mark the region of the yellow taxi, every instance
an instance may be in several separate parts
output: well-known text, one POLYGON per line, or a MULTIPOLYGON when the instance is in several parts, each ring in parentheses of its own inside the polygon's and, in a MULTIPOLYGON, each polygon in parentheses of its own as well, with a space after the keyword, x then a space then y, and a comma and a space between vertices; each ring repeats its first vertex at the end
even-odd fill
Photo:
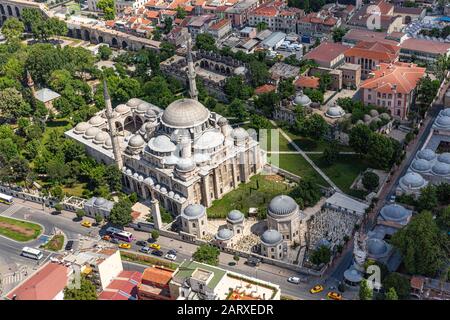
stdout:
POLYGON ((160 250, 161 248, 162 247, 158 244, 155 243, 151 244, 150 243, 150 248, 157 250, 160 250))
POLYGON ((131 248, 131 244, 127 243, 120 243, 119 246, 119 248, 125 249, 129 249, 131 248))
POLYGON ((322 285, 318 285, 314 286, 314 287, 310 289, 310 293, 313 294, 319 293, 323 291, 324 289, 322 285))
POLYGON ((342 300, 342 295, 339 293, 331 291, 332 292, 328 292, 327 296, 329 299, 336 300, 342 300))
POLYGON ((80 224, 83 226, 89 228, 92 226, 92 223, 88 221, 84 221, 80 224))

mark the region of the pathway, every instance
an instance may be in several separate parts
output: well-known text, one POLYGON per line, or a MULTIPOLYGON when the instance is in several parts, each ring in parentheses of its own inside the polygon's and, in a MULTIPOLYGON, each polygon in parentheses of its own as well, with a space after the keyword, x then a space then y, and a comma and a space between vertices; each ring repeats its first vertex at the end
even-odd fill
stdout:
POLYGON ((281 128, 280 129, 277 125, 274 120, 270 120, 270 121, 277 129, 290 144, 296 149, 299 154, 301 154, 306 161, 322 176, 325 181, 337 191, 343 193, 337 185, 319 168, 307 155, 281 128))
MULTIPOLYGON (((268 154, 301 154, 300 152, 296 151, 267 151, 268 154)), ((355 155, 356 153, 357 152, 347 151, 349 152, 344 151, 342 152, 338 152, 338 154, 343 155, 355 155)), ((307 154, 323 154, 323 151, 305 151, 302 153, 307 154)))

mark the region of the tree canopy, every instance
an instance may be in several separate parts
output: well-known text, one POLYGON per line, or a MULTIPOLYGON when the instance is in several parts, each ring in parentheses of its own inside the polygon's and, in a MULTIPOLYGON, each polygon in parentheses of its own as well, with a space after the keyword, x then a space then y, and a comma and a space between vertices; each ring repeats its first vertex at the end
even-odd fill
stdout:
POLYGON ((199 246, 192 256, 194 260, 200 262, 215 266, 217 266, 219 262, 219 258, 220 250, 216 247, 208 244, 204 244, 199 246))

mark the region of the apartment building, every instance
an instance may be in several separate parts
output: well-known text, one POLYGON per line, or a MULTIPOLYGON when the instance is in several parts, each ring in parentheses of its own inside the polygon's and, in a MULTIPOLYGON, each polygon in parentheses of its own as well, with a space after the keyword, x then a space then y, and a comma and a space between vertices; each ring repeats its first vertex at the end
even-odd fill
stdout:
POLYGON ((322 10, 322 11, 315 13, 311 13, 307 15, 300 18, 297 22, 297 30, 299 34, 314 37, 321 37, 331 32, 333 28, 341 26, 341 19, 333 16, 330 12, 322 10))
POLYGON ((248 20, 248 25, 255 27, 261 23, 265 23, 270 30, 275 31, 281 31, 287 33, 296 33, 296 23, 298 19, 304 15, 304 11, 300 9, 288 7, 282 2, 278 1, 274 1, 263 5, 255 9, 249 13, 248 20))

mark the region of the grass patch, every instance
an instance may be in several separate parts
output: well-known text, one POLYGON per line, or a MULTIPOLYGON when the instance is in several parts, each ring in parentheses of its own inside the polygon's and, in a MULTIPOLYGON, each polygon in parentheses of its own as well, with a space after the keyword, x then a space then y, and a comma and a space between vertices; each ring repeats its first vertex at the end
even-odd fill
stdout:
MULTIPOLYGON (((281 168, 301 177, 301 178, 310 179, 314 181, 318 184, 327 187, 329 186, 327 182, 317 172, 305 159, 302 155, 298 154, 279 154, 279 165, 275 164, 281 168)), ((268 161, 271 162, 271 158, 272 157, 268 156, 268 161)))
POLYGON ((64 242, 64 235, 56 235, 52 237, 52 239, 46 244, 41 247, 43 248, 51 251, 55 251, 56 252, 61 250, 63 246, 64 242))
MULTIPOLYGON (((315 140, 307 137, 301 136, 285 130, 285 132, 293 141, 297 145, 304 151, 309 152, 321 152, 331 145, 337 143, 324 140, 315 140)), ((346 152, 350 152, 354 150, 351 147, 341 144, 337 144, 339 151, 346 152)), ((296 151, 292 145, 288 145, 291 151, 296 151)))
POLYGON ((0 217, 0 234, 11 239, 18 241, 23 242, 35 239, 43 232, 42 228, 40 225, 33 223, 6 217, 0 217))
POLYGON ((324 173, 344 192, 347 193, 352 194, 350 187, 356 178, 360 173, 364 171, 368 168, 368 164, 357 155, 339 155, 335 163, 331 165, 327 165, 323 159, 321 155, 314 154, 309 156, 324 173))
POLYGON ((63 190, 66 195, 70 196, 83 197, 83 191, 87 189, 87 187, 86 183, 76 183, 71 186, 72 187, 66 186, 62 187, 63 190))
POLYGON ((149 256, 134 253, 128 252, 120 251, 121 257, 123 260, 137 263, 150 266, 156 265, 165 267, 174 270, 178 267, 177 263, 167 261, 149 256))
POLYGON ((207 213, 209 218, 225 218, 229 211, 236 209, 241 211, 247 216, 249 207, 256 207, 260 213, 266 210, 268 202, 277 195, 282 194, 287 194, 291 190, 290 186, 283 182, 284 179, 278 176, 256 175, 251 178, 249 183, 241 183, 238 188, 226 194, 222 199, 214 200, 212 206, 208 208, 207 213), (274 179, 274 177, 279 177, 279 179, 274 179))

